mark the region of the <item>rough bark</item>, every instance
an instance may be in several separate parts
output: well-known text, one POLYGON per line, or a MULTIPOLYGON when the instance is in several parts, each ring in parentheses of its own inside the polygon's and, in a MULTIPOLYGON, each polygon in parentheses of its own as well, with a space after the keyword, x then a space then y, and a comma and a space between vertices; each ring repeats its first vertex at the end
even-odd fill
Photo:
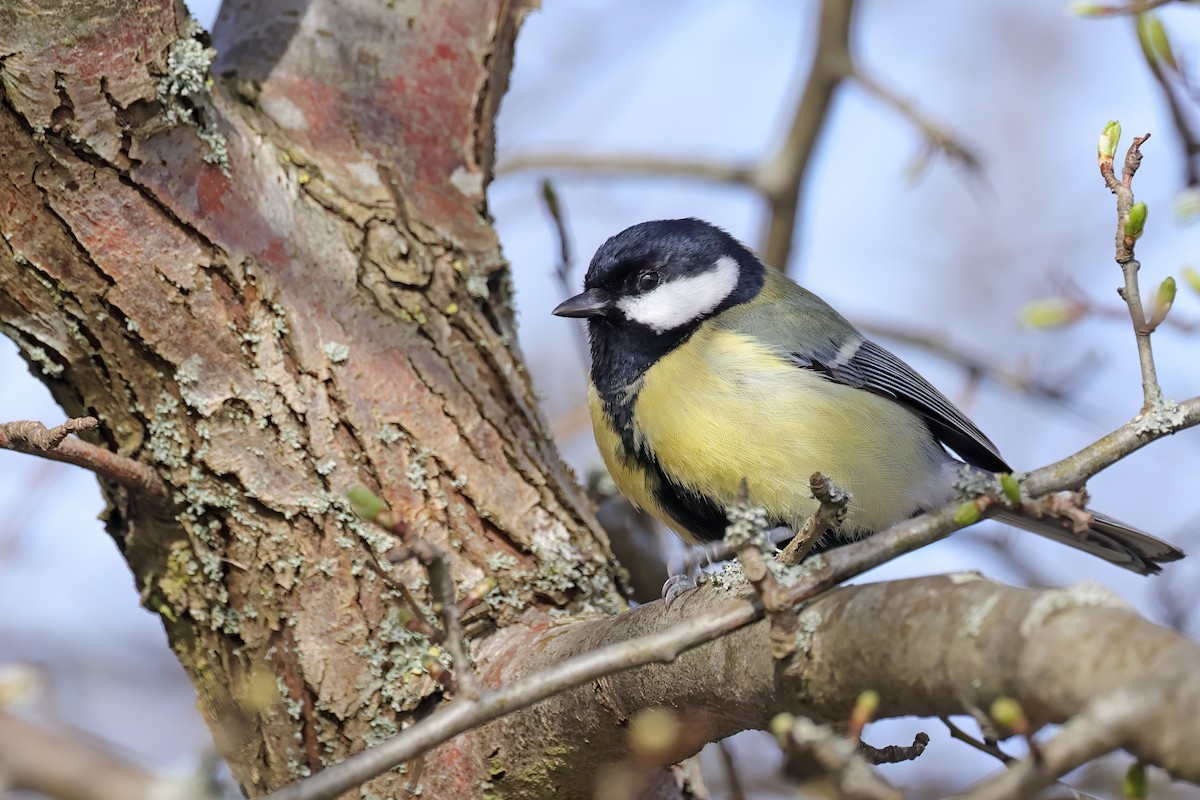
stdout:
MULTIPOLYGON (((608 548, 549 438, 515 346, 507 274, 483 198, 492 158, 492 120, 506 81, 524 1, 228 3, 213 34, 221 56, 208 83, 206 38, 171 0, 144 2, 7 2, 0 9, 0 325, 69 414, 92 414, 102 422, 93 440, 153 467, 172 491, 165 505, 107 484, 107 527, 122 547, 146 606, 162 616, 173 648, 196 684, 200 706, 238 780, 251 795, 288 783, 388 736, 441 692, 420 663, 429 642, 401 625, 397 592, 373 567, 392 540, 358 521, 343 498, 360 483, 384 497, 404 523, 450 555, 452 574, 463 593, 489 574, 500 583, 470 623, 475 637, 508 623, 523 606, 617 607, 608 548)), ((461 796, 436 788, 484 775, 483 756, 467 743, 422 779, 434 796, 461 796)), ((366 791, 396 797, 404 775, 393 773, 375 780, 366 791)), ((395 570, 424 599, 420 570, 409 563, 395 570)))

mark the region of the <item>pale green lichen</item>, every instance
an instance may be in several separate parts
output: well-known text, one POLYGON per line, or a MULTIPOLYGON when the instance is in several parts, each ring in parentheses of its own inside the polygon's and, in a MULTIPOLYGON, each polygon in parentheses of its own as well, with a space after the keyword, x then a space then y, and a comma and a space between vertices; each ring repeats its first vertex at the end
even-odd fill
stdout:
POLYGON ((375 437, 380 441, 386 444, 391 444, 399 441, 405 438, 405 434, 399 426, 391 423, 382 425, 375 437))
POLYGON ((1105 587, 1090 581, 1084 581, 1064 588, 1045 591, 1033 603, 1020 625, 1020 634, 1027 638, 1036 634, 1039 630, 1050 618, 1058 613, 1072 608, 1095 607, 1121 609, 1130 609, 1129 605, 1120 597, 1105 587))
POLYGON ((45 349, 36 345, 28 345, 23 347, 26 356, 30 361, 38 366, 44 375, 55 378, 61 377, 64 371, 64 367, 51 359, 45 349))
POLYGON ((215 127, 204 119, 197 119, 196 109, 202 104, 209 85, 209 71, 216 55, 216 51, 203 45, 196 37, 202 30, 190 17, 185 26, 185 35, 171 44, 167 57, 167 71, 159 80, 156 88, 158 99, 162 105, 166 119, 171 125, 186 124, 195 125, 199 138, 208 146, 204 161, 220 166, 224 174, 229 175, 228 143, 215 127))
POLYGON ((427 469, 424 461, 430 456, 431 452, 428 448, 421 448, 414 453, 410 459, 408 467, 406 471, 406 476, 409 486, 416 491, 424 491, 426 487, 427 469))
POLYGON ((347 360, 350 353, 350 348, 347 344, 335 342, 327 342, 323 344, 322 349, 326 356, 332 363, 341 363, 347 360))
POLYGON ((960 635, 967 638, 976 638, 980 635, 983 625, 1001 599, 999 594, 993 594, 981 602, 973 605, 963 614, 959 628, 960 635))
POLYGON ((806 607, 797 617, 797 627, 795 637, 796 651, 803 656, 810 656, 814 638, 823 623, 823 618, 819 612, 810 607, 806 607))

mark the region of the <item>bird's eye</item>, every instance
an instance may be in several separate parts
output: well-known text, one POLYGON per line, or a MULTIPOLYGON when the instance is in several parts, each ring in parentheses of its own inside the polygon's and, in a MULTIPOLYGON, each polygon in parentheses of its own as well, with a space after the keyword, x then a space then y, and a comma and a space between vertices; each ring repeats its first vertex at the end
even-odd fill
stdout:
POLYGON ((637 289, 641 292, 648 292, 659 286, 661 279, 659 273, 653 270, 649 270, 639 275, 637 279, 637 289))

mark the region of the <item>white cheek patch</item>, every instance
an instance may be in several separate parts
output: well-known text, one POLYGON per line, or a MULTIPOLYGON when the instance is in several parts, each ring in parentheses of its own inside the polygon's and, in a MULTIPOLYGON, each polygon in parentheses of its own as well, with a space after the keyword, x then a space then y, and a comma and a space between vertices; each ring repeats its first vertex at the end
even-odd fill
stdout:
POLYGON ((619 300, 617 305, 628 319, 662 333, 693 321, 709 313, 718 306, 732 293, 738 282, 739 266, 731 256, 721 256, 711 268, 703 273, 667 282, 648 292, 619 300))

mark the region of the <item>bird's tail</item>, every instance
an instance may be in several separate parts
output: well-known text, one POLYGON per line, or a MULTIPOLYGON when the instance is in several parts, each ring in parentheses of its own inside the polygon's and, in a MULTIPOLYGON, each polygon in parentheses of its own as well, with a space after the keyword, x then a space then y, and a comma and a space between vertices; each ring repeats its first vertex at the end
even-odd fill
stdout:
POLYGON ((1168 543, 1102 514, 1093 512, 1094 520, 1089 529, 1077 534, 1067 521, 1048 518, 1038 519, 1007 513, 998 516, 1005 522, 1091 554, 1136 573, 1147 575, 1161 572, 1160 564, 1184 558, 1184 552, 1168 543))

